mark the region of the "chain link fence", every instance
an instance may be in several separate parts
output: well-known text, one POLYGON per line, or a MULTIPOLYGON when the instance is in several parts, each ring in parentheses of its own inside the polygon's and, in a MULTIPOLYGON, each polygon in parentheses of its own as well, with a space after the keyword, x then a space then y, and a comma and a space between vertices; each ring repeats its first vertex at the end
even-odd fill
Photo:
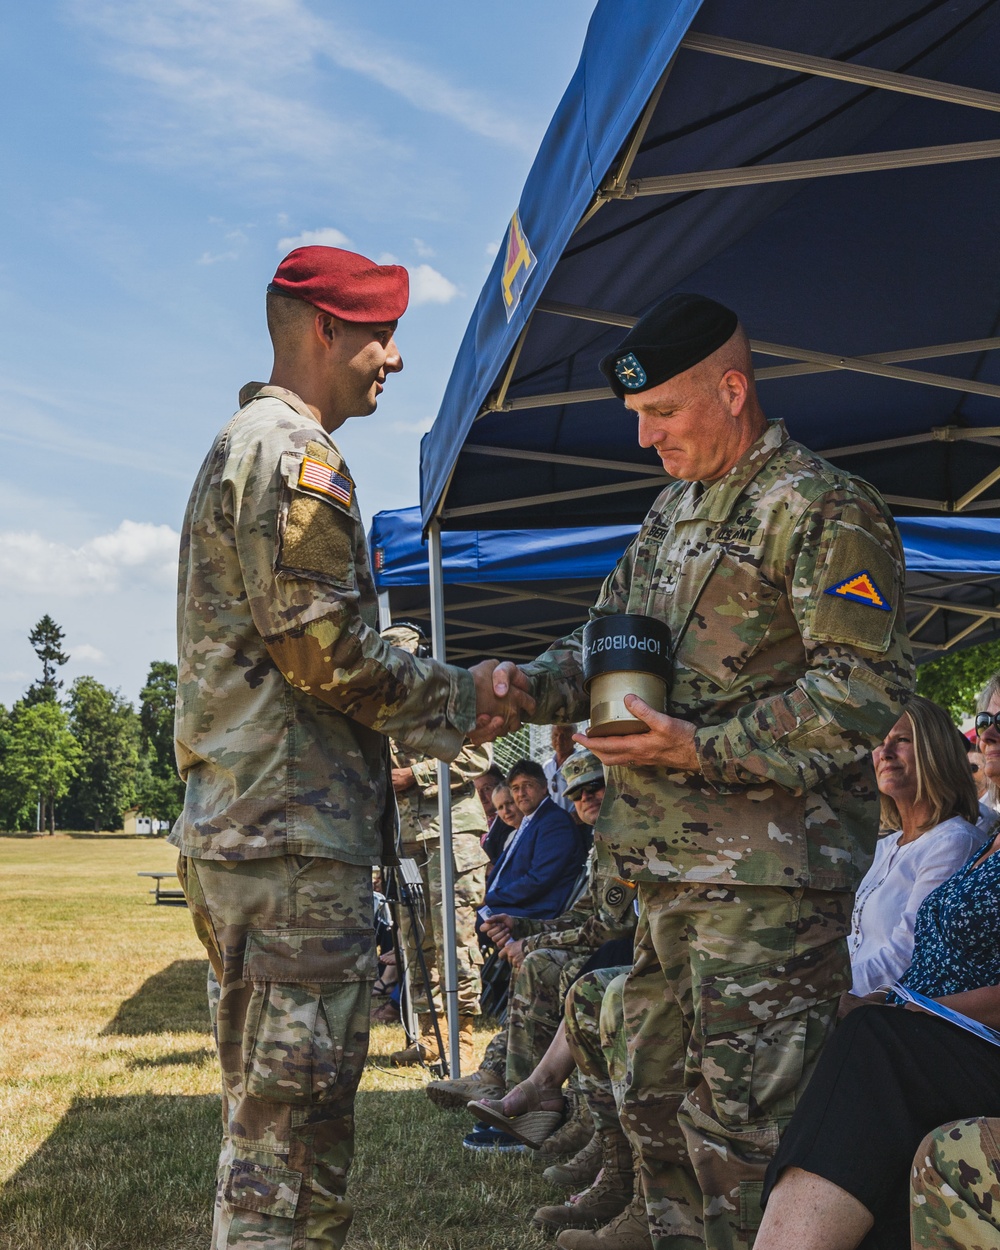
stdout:
POLYGON ((551 739, 552 727, 547 725, 528 725, 512 734, 501 737, 493 744, 493 761, 505 774, 518 759, 528 758, 543 764, 553 753, 551 739))

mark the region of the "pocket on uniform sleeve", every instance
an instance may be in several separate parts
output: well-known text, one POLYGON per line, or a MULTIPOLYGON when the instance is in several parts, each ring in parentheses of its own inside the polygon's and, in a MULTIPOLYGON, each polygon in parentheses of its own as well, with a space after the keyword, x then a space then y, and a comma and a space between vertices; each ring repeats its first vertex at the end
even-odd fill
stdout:
POLYGON ((703 1038, 702 1075, 710 1091, 716 1117, 723 1125, 739 1125, 762 1116, 790 1116, 807 1061, 813 1062, 834 1020, 840 994, 850 986, 849 962, 844 943, 838 940, 774 963, 705 978, 700 989, 703 1038))
POLYGON ((305 1106, 331 1097, 346 1064, 354 1073, 363 1064, 367 1030, 359 1025, 359 1020, 367 1021, 369 987, 376 970, 374 934, 370 929, 288 930, 251 931, 248 940, 243 973, 252 985, 243 1038, 243 1063, 247 1093, 260 1099, 305 1106))

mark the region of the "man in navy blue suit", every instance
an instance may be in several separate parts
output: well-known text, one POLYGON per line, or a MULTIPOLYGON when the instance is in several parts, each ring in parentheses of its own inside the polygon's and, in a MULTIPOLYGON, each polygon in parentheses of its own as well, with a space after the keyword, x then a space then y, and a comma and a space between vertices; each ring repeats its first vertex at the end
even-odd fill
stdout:
POLYGON ((580 826, 549 797, 547 779, 541 765, 529 759, 521 759, 508 772, 508 784, 524 819, 499 859, 491 877, 480 916, 484 919, 496 911, 514 916, 550 918, 560 915, 571 903, 589 848, 589 831, 580 826))

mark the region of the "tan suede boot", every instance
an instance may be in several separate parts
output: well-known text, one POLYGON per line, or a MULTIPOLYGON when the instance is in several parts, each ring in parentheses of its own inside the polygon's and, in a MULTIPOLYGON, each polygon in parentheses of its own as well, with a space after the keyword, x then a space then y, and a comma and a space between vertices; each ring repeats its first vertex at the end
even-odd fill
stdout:
POLYGON ((640 1191, 623 1211, 603 1227, 595 1231, 580 1229, 566 1229, 557 1236, 556 1244, 562 1250, 651 1250, 652 1244, 644 1199, 640 1191))
POLYGON ((400 1051, 394 1052, 390 1055, 390 1062, 395 1066, 412 1066, 440 1062, 441 1057, 432 1024, 430 1013, 417 1015, 418 1037, 411 1045, 400 1051))
POLYGON ((599 1134, 603 1165, 595 1181, 589 1188, 562 1204, 542 1207, 535 1212, 532 1221, 534 1226, 551 1235, 559 1234, 564 1230, 596 1229, 623 1211, 628 1205, 633 1194, 634 1178, 631 1147, 622 1133, 612 1130, 599 1134))
POLYGON ((595 1180, 602 1165, 602 1146, 600 1134, 595 1131, 585 1145, 571 1158, 563 1163, 550 1163, 543 1173, 543 1179, 553 1186, 578 1191, 590 1185, 595 1180))
MULTIPOLYGON (((571 1100, 572 1108, 566 1121, 545 1140, 534 1154, 532 1162, 544 1169, 563 1160, 568 1160, 590 1143, 594 1135, 594 1123, 585 1099, 578 1093, 574 1092, 566 1096, 571 1100)), ((582 1183, 589 1184, 596 1172, 596 1167, 593 1173, 582 1183)))
POLYGON ((492 1072, 480 1069, 460 1078, 433 1080, 424 1087, 429 1099, 437 1106, 443 1109, 465 1109, 469 1101, 487 1097, 494 1098, 504 1096, 504 1084, 502 1078, 492 1072))

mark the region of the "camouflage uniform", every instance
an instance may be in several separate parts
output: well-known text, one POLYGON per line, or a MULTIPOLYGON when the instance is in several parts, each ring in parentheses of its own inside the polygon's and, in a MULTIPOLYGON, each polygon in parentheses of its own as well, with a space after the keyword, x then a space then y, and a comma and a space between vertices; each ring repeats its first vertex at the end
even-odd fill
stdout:
MULTIPOLYGON (((625 1131, 657 1100, 661 1125, 678 1112, 691 1163, 666 1143, 634 1135, 655 1245, 728 1247, 749 1245, 760 1218, 759 1197, 764 1169, 823 1038, 849 969, 845 938, 850 896, 870 861, 878 823, 870 750, 898 718, 912 687, 912 664, 902 611, 903 552, 891 516, 874 489, 789 440, 781 422, 772 422, 736 465, 714 484, 674 482, 661 493, 636 538, 603 587, 591 617, 631 611, 665 620, 674 645, 671 711, 695 724, 699 773, 613 767, 596 832, 599 855, 610 874, 638 883, 640 909, 636 963, 623 991, 631 1076, 625 1100, 625 1131)), ((579 721, 589 710, 582 685, 582 628, 524 669, 532 680, 539 722, 579 721)))
MULTIPOLYGON (((487 857, 479 839, 487 828, 485 813, 471 780, 489 768, 489 755, 484 747, 467 746, 450 765, 451 775, 458 1007, 460 1016, 480 1015, 481 972, 482 957, 475 928, 477 907, 484 901, 487 857)), ((419 866, 428 907, 422 922, 422 948, 432 989, 434 1011, 440 1021, 445 1018, 442 984, 444 960, 437 764, 392 745, 392 767, 413 769, 415 786, 397 796, 403 856, 414 859, 419 866)), ((409 967, 414 1009, 420 1014, 431 1011, 417 959, 417 940, 406 908, 399 908, 400 933, 409 967)))
POLYGON ((542 948, 527 954, 512 981, 508 1001, 506 1063, 505 1081, 508 1089, 528 1078, 550 1045, 561 1020, 566 987, 589 957, 589 953, 575 953, 569 950, 542 948))
MULTIPOLYGON (((588 859, 586 888, 577 901, 570 909, 554 919, 539 919, 513 916, 512 938, 522 941, 525 953, 544 948, 566 950, 589 954, 608 941, 629 937, 634 932, 635 917, 630 906, 623 909, 621 903, 607 902, 606 895, 611 883, 600 877, 596 869, 596 852, 592 850, 588 859)), ((624 901, 631 903, 631 897, 626 899, 620 883, 614 883, 613 894, 621 893, 624 901)))
POLYGON ((628 967, 609 967, 584 973, 569 989, 565 1005, 566 1038, 579 1074, 579 1087, 585 1097, 597 1131, 619 1131, 619 1114, 624 1093, 627 1059, 624 1041, 622 993, 628 967))
POLYGON ((494 1038, 480 1067, 504 1076, 508 1089, 528 1078, 546 1051, 562 1020, 565 998, 571 982, 596 949, 606 941, 630 936, 636 923, 630 907, 608 905, 606 898, 610 886, 592 875, 587 890, 570 910, 551 920, 514 918, 513 938, 524 934, 525 959, 512 981, 509 997, 505 1048, 494 1038), (499 1069, 498 1060, 502 1052, 506 1067, 499 1069))
POLYGON ((1000 1120, 976 1118, 942 1126, 927 1136, 916 1152, 911 1182, 911 1230, 913 1250, 992 1250, 1000 1244, 1000 1120))
POLYGON ((353 1146, 353 1100, 367 1048, 369 995, 375 968, 370 867, 395 858, 395 807, 388 784, 388 733, 415 751, 451 759, 475 723, 475 689, 470 674, 390 649, 380 638, 365 536, 349 473, 333 441, 297 396, 281 388, 253 384, 241 394, 241 409, 219 435, 198 475, 186 513, 180 550, 177 758, 186 786, 185 806, 170 838, 181 850, 179 875, 219 984, 216 1024, 222 1070, 224 1130, 213 1238, 214 1249, 322 1250, 343 1245, 352 1213, 344 1192, 353 1146))

